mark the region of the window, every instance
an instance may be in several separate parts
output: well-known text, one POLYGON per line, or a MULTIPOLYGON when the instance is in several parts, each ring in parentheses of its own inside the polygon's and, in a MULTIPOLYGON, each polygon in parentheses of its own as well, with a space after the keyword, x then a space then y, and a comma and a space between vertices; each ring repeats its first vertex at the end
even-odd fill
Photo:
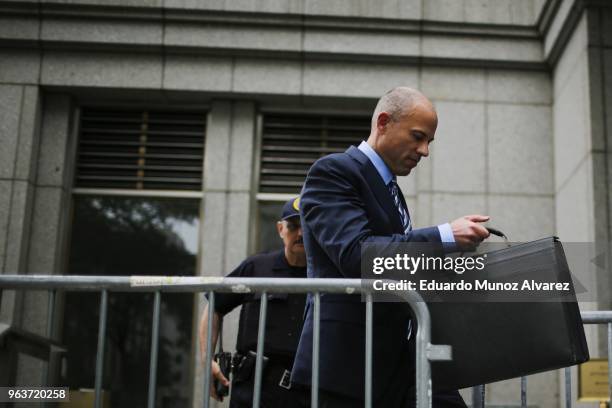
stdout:
POLYGON ((205 128, 204 115, 200 113, 156 111, 124 111, 84 109, 82 113, 77 161, 76 187, 97 188, 188 190, 200 191, 202 182, 202 164, 204 152, 204 132, 205 128))
POLYGON ((370 134, 370 116, 340 115, 286 114, 269 113, 263 115, 259 159, 258 214, 258 234, 257 238, 258 250, 269 250, 279 248, 281 242, 277 234, 275 224, 279 217, 284 201, 299 194, 309 169, 316 160, 328 154, 342 152, 352 145, 357 145, 370 134))
POLYGON ((263 126, 260 159, 259 186, 259 193, 285 193, 297 195, 300 191, 308 170, 316 160, 328 154, 342 152, 352 145, 357 145, 369 135, 370 129, 370 117, 364 116, 298 115, 278 114, 266 114, 263 118, 263 126))
MULTIPOLYGON (((156 111, 120 111, 84 109, 81 118, 74 192, 68 270, 69 274, 90 275, 194 275, 197 263, 205 123, 204 113, 156 111)), ((152 323, 153 293, 121 293, 109 292, 109 302, 103 385, 113 407, 146 406, 152 323)), ((187 407, 191 392, 189 371, 192 361, 192 332, 194 297, 187 294, 162 293, 156 402, 156 407, 187 407)), ((96 293, 72 292, 66 295, 63 331, 63 339, 68 348, 66 371, 62 382, 72 389, 93 388, 98 326, 100 296, 96 293)))

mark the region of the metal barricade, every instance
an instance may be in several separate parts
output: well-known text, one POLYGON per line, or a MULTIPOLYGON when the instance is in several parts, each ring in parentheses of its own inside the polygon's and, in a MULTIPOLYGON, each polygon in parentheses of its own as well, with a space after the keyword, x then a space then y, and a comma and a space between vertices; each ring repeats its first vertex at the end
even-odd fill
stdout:
MULTIPOLYGON (((608 364, 608 389, 610 401, 612 401, 612 311, 582 311, 581 316, 584 324, 607 324, 607 342, 608 364)), ((565 367, 564 372, 565 404, 566 408, 571 408, 572 404, 572 396, 571 392, 572 386, 571 371, 571 367, 565 367)), ((477 408, 485 408, 485 390, 484 385, 473 387, 472 394, 473 406, 477 408)), ((521 379, 521 389, 520 393, 521 401, 521 407, 527 407, 527 377, 522 376, 521 379)))
MULTIPOLYGON (((98 337, 95 372, 95 408, 101 408, 101 394, 109 292, 154 292, 154 297, 148 393, 148 408, 154 407, 159 335, 161 292, 201 292, 208 293, 209 304, 208 331, 204 379, 204 406, 208 408, 210 403, 208 396, 211 378, 212 343, 211 339, 215 297, 214 292, 261 293, 260 319, 256 361, 253 406, 259 407, 263 365, 262 361, 268 293, 309 293, 313 295, 314 323, 311 392, 311 407, 318 407, 318 385, 321 294, 329 293, 344 294, 361 294, 366 300, 365 378, 364 403, 366 408, 372 407, 372 381, 373 287, 358 279, 302 279, 280 278, 244 278, 133 276, 129 277, 99 276, 23 275, 0 275, 0 299, 3 290, 47 290, 55 297, 55 290, 68 291, 93 291, 101 293, 98 337)), ((417 321, 416 346, 416 392, 417 408, 431 407, 431 376, 430 361, 451 360, 450 346, 431 345, 431 323, 428 309, 418 293, 411 291, 398 291, 394 294, 409 304, 417 321)), ((54 304, 50 302, 49 316, 54 314, 54 304)))

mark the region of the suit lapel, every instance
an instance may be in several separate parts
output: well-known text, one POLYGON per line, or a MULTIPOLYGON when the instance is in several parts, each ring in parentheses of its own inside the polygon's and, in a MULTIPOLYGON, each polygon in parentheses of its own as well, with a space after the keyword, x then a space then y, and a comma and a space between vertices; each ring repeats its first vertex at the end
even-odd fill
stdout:
POLYGON ((365 154, 352 145, 346 152, 348 154, 360 163, 362 164, 362 168, 363 174, 376 199, 388 217, 392 225, 393 230, 399 233, 404 233, 399 213, 392 198, 388 188, 373 164, 365 154))

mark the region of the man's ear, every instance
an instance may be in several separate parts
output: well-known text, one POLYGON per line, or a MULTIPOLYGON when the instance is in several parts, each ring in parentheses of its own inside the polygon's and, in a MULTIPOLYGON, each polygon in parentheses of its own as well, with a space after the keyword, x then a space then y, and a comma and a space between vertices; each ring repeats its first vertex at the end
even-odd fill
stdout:
POLYGON ((280 237, 282 238, 282 233, 283 225, 282 221, 278 221, 276 224, 277 231, 280 237))
POLYGON ((377 118, 376 120, 377 124, 377 128, 379 132, 384 131, 391 119, 391 117, 388 113, 383 111, 379 113, 377 118))

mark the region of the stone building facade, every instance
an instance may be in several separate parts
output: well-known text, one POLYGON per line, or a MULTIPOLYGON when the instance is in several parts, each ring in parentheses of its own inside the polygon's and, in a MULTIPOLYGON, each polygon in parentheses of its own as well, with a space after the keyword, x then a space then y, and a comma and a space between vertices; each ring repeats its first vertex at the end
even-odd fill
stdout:
MULTIPOLYGON (((444 222, 466 213, 486 213, 516 242, 557 234, 563 241, 608 243, 612 234, 612 6, 603 0, 55 0, 0 1, 0 273, 77 273, 71 262, 79 222, 88 220, 77 204, 92 197, 188 201, 195 212, 174 232, 191 240, 194 275, 223 275, 258 248, 280 201, 300 191, 293 175, 302 174, 290 164, 309 160, 298 155, 284 167, 274 165, 280 160, 266 140, 276 126, 291 128, 288 134, 299 135, 314 122, 320 139, 354 119, 366 124, 378 96, 397 84, 421 89, 437 106, 440 122, 431 156, 401 185, 417 226, 444 222), (200 169, 178 174, 171 180, 161 173, 159 184, 149 183, 146 168, 133 180, 104 170, 104 149, 93 152, 97 162, 87 161, 87 128, 92 123, 105 129, 120 121, 124 112, 138 113, 139 129, 151 129, 154 114, 185 126, 194 122, 192 114, 202 120, 200 169)), ((47 296, 44 292, 20 293, 6 291, 1 298, 0 321, 43 334, 47 327, 47 296)), ((545 373, 529 378, 529 404, 550 407, 561 405, 564 384, 558 373, 545 373)), ((195 345, 191 340, 181 392, 187 405, 201 405, 201 373, 195 345)), ((18 385, 40 382, 41 363, 20 355, 11 374, 18 385)), ((518 380, 487 386, 489 404, 519 404, 518 380)), ((61 339, 65 324, 61 312, 54 323, 54 336, 61 339)), ((593 356, 599 351, 595 332, 588 332, 593 356)), ((322 154, 340 147, 323 143, 316 152, 322 154)), ((229 344, 235 332, 228 323, 225 337, 229 344)), ((600 301, 588 306, 607 310, 611 306, 600 301)), ((174 169, 173 163, 159 162, 161 171, 174 169)), ((176 149, 198 148, 196 143, 186 142, 176 149)), ((99 138, 96 147, 116 140, 99 138)), ((58 298, 60 311, 71 304, 58 298)), ((178 220, 184 209, 165 219, 178 220)), ((192 323, 201 302, 195 300, 192 323)), ((152 160, 140 149, 141 160, 152 160)), ((355 138, 367 138, 367 128, 355 138)))

